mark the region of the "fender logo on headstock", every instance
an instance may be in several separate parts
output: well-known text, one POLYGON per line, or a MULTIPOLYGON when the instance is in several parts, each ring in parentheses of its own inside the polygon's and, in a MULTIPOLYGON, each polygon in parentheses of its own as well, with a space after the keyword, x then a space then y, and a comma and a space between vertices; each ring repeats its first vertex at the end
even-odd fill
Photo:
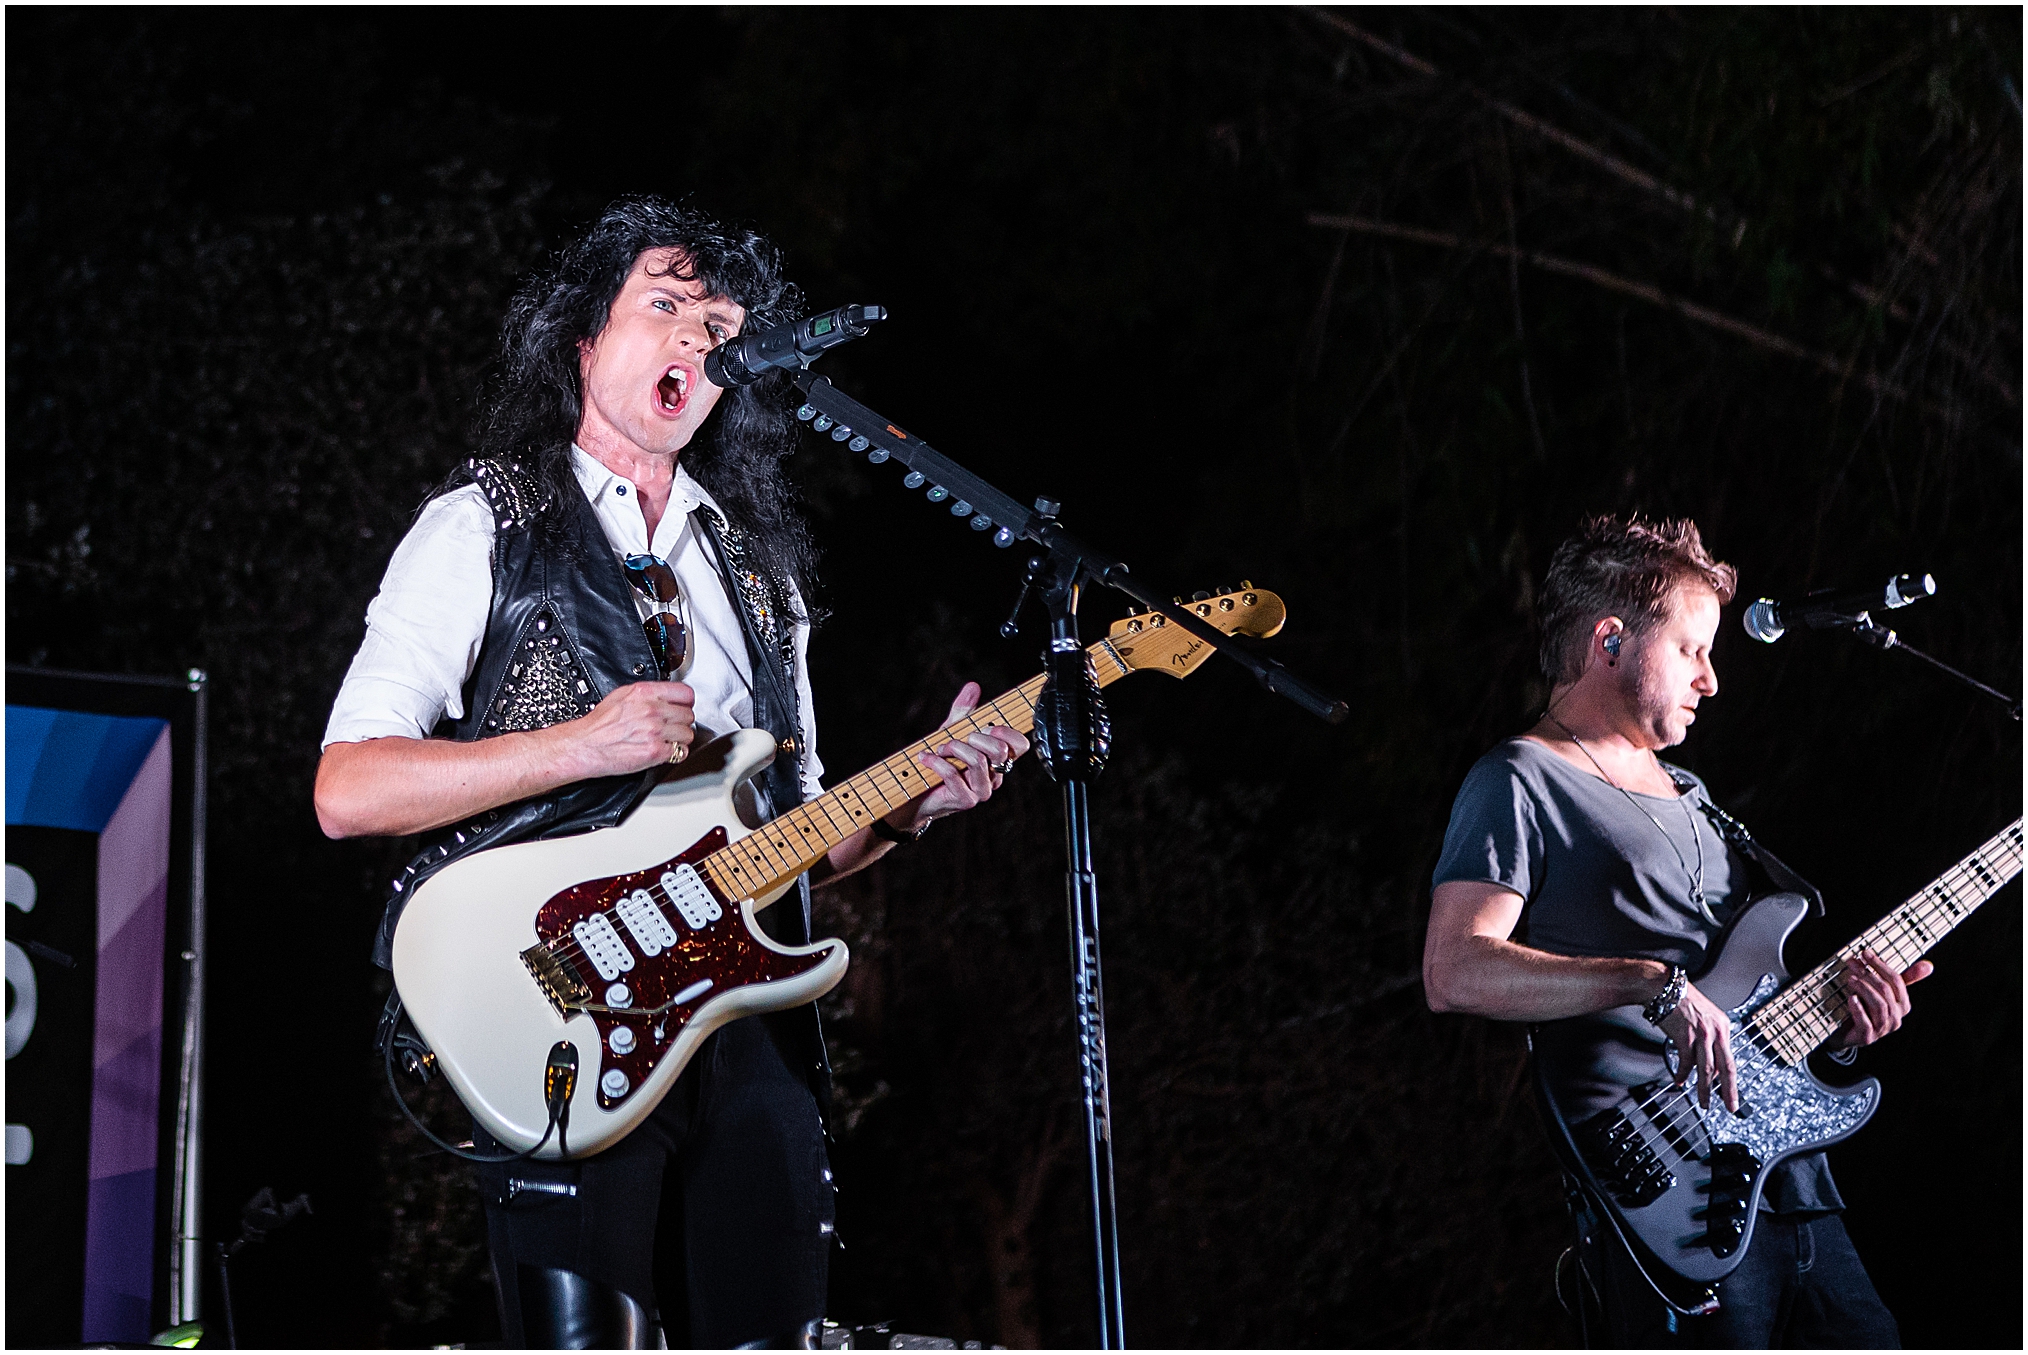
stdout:
MULTIPOLYGON (((1208 659, 1212 649, 1208 642, 1171 623, 1164 614, 1154 613, 1128 617, 1112 625, 1107 641, 1126 671, 1157 669, 1178 677, 1186 676, 1208 659)), ((1197 599, 1185 605, 1203 622, 1227 634, 1267 639, 1280 631, 1286 619, 1286 607, 1278 596, 1243 581, 1240 589, 1197 599)))

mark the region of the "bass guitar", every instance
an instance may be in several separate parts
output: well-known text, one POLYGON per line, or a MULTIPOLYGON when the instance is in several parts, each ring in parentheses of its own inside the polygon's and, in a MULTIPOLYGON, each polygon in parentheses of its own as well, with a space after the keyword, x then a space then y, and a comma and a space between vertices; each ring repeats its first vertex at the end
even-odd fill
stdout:
MULTIPOLYGON (((740 730, 695 749, 619 825, 575 836, 500 846, 455 861, 415 888, 392 937, 392 969, 399 998, 464 1104, 499 1143, 546 1158, 587 1156, 619 1140, 649 1115, 706 1036, 732 1019, 809 1003, 838 984, 848 965, 847 947, 836 939, 783 947, 761 932, 754 919, 834 846, 940 782, 917 758, 995 724, 1029 732, 1045 678, 1039 676, 757 829, 743 822, 734 792, 774 757, 774 740, 762 731, 740 730)), ((1102 686, 1144 669, 1185 677, 1211 655, 1208 643, 1154 615, 1126 617, 1086 651, 1093 675, 1102 686)), ((1277 595, 1244 584, 1241 590, 1188 603, 1198 617, 1226 633, 1266 638, 1280 631, 1286 610, 1277 595)))
MULTIPOLYGON (((1741 1107, 1734 1115, 1714 1093, 1709 1110, 1698 1106, 1696 1072, 1678 1087, 1663 1057, 1615 1046, 1610 1081, 1625 1090, 1614 1105, 1596 1109, 1597 1060, 1535 1033, 1536 1088, 1553 1144, 1566 1169, 1584 1183, 1658 1295, 1686 1314, 1716 1310, 1716 1284, 1738 1266, 1750 1244, 1765 1181, 1778 1162, 1844 1140, 1864 1125, 1880 1104, 1876 1078, 1836 1088, 1817 1080, 1805 1060, 1839 1029, 1848 1014, 1842 971, 1844 960, 1870 948, 1898 971, 1911 965, 2023 869, 2022 821, 2018 819, 1830 958, 1791 984, 1781 959, 1781 948, 1810 905, 1800 893, 1773 893, 1754 900, 1730 921, 1709 964, 1693 980, 1699 991, 1730 1016, 1730 1040, 1741 1107)), ((1640 1022, 1637 1007, 1609 1014, 1640 1022)))

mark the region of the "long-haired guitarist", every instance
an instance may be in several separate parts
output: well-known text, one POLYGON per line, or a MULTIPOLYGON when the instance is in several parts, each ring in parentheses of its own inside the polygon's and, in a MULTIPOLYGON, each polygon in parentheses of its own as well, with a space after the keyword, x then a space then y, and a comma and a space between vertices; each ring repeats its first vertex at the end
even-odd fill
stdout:
MULTIPOLYGON (((1726 1016, 1686 978, 1702 968, 1729 917, 1747 902, 1749 866, 1698 808, 1708 798, 1702 781, 1656 756, 1684 740, 1702 702, 1718 693, 1710 652, 1722 606, 1734 596, 1736 571, 1709 555, 1693 522, 1600 517, 1556 549, 1543 590, 1541 664, 1552 687, 1547 709, 1534 728, 1493 748, 1473 766, 1456 798, 1434 884, 1424 963, 1426 994, 1432 1009, 1540 1024, 1538 1037, 1581 1051, 1602 1098, 1618 1094, 1613 1067, 1673 1044, 1679 1083, 1693 1072, 1705 1106, 1715 1091, 1736 1112, 1739 1102, 1726 1016)), ((1792 1158, 1774 1171, 1746 1257, 1722 1283, 1717 1313, 1681 1318, 1658 1298, 1617 1243, 1606 1242, 1604 1273, 1591 1277, 1605 1303, 1605 1345, 1896 1347, 1899 1335, 1838 1218, 1843 1204, 1821 1152, 1792 1158)), ((1924 960, 1899 973, 1870 950, 1848 964, 1849 1014, 1836 1043, 1848 1052, 1896 1029, 1910 1010, 1908 986, 1931 971, 1924 960)))
MULTIPOLYGON (((761 783, 763 817, 819 790, 815 719, 805 660, 814 550, 779 465, 797 431, 780 376, 726 393, 703 379, 704 355, 733 334, 795 317, 801 301, 765 238, 652 198, 619 201, 515 298, 505 326, 503 361, 479 451, 424 508, 394 553, 328 725, 316 787, 316 812, 330 836, 434 834, 397 884, 375 957, 385 967, 401 902, 416 883, 469 851, 616 824, 649 790, 652 770, 737 727, 768 730, 781 750, 761 783)), ((658 1320, 672 1346, 812 1345, 823 1312, 833 1211, 820 1111, 829 1079, 813 1006, 734 1022, 713 1035, 648 1120, 614 1148, 572 1163, 519 1162, 480 1169, 506 1343, 540 1348, 653 1347, 658 1320)), ((942 817, 986 801, 1029 741, 998 725, 925 756, 942 784, 833 848, 812 874, 833 879, 861 868, 942 817)), ((809 941, 807 878, 801 908, 778 906, 764 916, 780 942, 809 941)), ((976 707, 980 691, 966 683, 950 718, 976 707)))

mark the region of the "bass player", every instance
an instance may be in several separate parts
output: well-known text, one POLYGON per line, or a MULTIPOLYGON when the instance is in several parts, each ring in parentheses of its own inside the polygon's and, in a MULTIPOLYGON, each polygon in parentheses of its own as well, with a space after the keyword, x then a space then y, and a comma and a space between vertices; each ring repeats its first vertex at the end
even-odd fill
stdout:
MULTIPOLYGON (((1543 588, 1541 665, 1552 686, 1546 711, 1532 729, 1493 748, 1472 767, 1455 801, 1434 883, 1424 960, 1426 996, 1432 1009, 1537 1024, 1537 1038, 1583 1050, 1602 1087, 1616 1047, 1678 1051, 1677 1082, 1693 1071, 1704 1106, 1715 1091, 1734 1112, 1739 1104, 1726 1015, 1686 980, 1705 963, 1727 919, 1748 900, 1748 864, 1697 808, 1708 797, 1702 781, 1656 756, 1684 740, 1702 702, 1719 691, 1710 653, 1722 606, 1735 594, 1736 571, 1709 555, 1693 522, 1599 517, 1556 550, 1543 588)), ((1604 1237, 1604 1263, 1590 1277, 1604 1305, 1604 1346, 1899 1346, 1898 1329, 1857 1257, 1839 1216, 1844 1206, 1822 1152, 1792 1158, 1772 1172, 1747 1255, 1720 1287, 1716 1313, 1682 1318, 1659 1299, 1594 1209, 1582 1222, 1587 1238, 1604 1237)), ((1870 949, 1846 964, 1849 1013, 1834 1043, 1840 1060, 1896 1029, 1910 1010, 1908 986, 1932 972, 1926 960, 1898 973, 1870 949)))
MULTIPOLYGON (((814 550, 779 464, 798 431, 780 375, 726 393, 702 377, 705 354, 746 327, 793 319, 801 302, 767 239, 653 198, 618 201, 514 298, 480 449, 421 510, 391 561, 328 723, 314 798, 329 836, 430 834, 391 898, 375 952, 384 967, 402 900, 430 873, 476 849, 613 825, 700 742, 744 726, 767 730, 780 750, 761 782, 763 818, 817 792, 821 770, 806 659, 814 550)), ((829 1078, 814 1006, 736 1021, 712 1035, 647 1121, 617 1145, 581 1161, 492 1163, 479 1169, 504 1336, 510 1347, 599 1348, 675 1345, 815 1347, 824 1306, 833 1210, 821 1114, 829 1078)), ((834 847, 802 883, 801 904, 770 909, 763 924, 784 944, 809 941, 808 884, 856 872, 940 818, 988 800, 1029 740, 997 725, 922 758, 942 784, 834 847)), ((953 720, 976 707, 980 689, 967 682, 950 711, 953 720)), ((476 1147, 499 1155, 499 1145, 475 1126, 476 1147)))

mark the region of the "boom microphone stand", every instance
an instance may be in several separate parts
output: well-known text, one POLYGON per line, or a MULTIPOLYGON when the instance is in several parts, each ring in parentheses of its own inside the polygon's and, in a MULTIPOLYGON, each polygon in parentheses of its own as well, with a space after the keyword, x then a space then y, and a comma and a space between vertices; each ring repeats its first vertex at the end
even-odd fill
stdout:
POLYGON ((1003 549, 1025 539, 1044 551, 1030 562, 1022 596, 1039 590, 1051 617, 1046 681, 1035 712, 1038 753, 1063 794, 1067 862, 1066 887, 1098 1284, 1100 1348, 1125 1348, 1099 937, 1099 917, 1088 794, 1089 784, 1103 768, 1110 732, 1078 631, 1077 607, 1084 587, 1098 583, 1117 590, 1243 665, 1267 688, 1331 723, 1343 722, 1350 708, 1292 675, 1278 663, 1250 654, 1183 606, 1174 604, 1134 578, 1125 563, 1102 555, 1063 529, 1056 501, 1038 498, 1030 509, 804 368, 790 374, 804 400, 796 416, 875 465, 894 459, 908 469, 902 483, 911 490, 928 486, 926 495, 1003 549))
POLYGON ((1895 631, 1877 623, 1864 611, 1851 618, 1850 632, 1864 642, 1882 650, 1898 649, 1926 663, 1970 688, 2004 704, 2010 717, 2018 722, 2021 718, 2021 706, 2019 701, 1928 654, 1909 645, 1898 637, 1895 631))
POLYGON ((1926 653, 1909 646, 1892 630, 1873 620, 1872 609, 1897 610, 1936 594, 1937 583, 1931 574, 1900 573, 1883 586, 1842 593, 1827 588, 1786 604, 1763 598, 1748 607, 1742 619, 1747 633, 1763 643, 1774 644, 1793 626, 1845 632, 1882 651, 1900 649, 1972 689, 2005 705, 2009 716, 2018 722, 2022 715, 2019 701, 1926 653))

